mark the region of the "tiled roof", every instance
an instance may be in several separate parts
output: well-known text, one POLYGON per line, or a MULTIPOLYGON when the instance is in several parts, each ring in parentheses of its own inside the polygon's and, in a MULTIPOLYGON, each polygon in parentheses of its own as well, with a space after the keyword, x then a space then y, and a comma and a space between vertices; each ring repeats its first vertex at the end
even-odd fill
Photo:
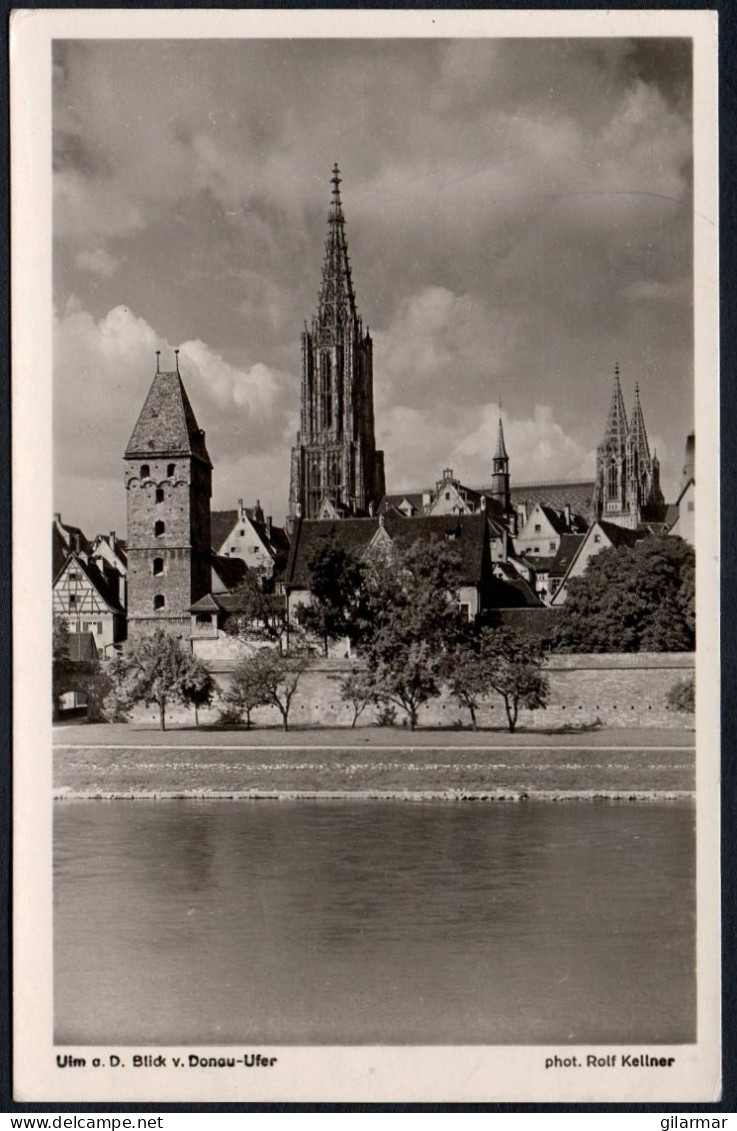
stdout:
MULTIPOLYGON (((460 559, 462 584, 480 584, 487 547, 486 520, 484 514, 472 515, 419 516, 406 518, 390 513, 385 516, 384 525, 389 538, 399 547, 408 547, 416 541, 448 541, 460 559)), ((310 563, 319 547, 332 540, 339 547, 360 559, 380 525, 379 517, 361 519, 325 520, 297 520, 285 580, 288 589, 308 589, 310 582, 310 563)))
MULTIPOLYGON (((86 575, 98 593, 107 604, 112 612, 123 614, 124 611, 120 603, 117 590, 95 563, 77 555, 73 555, 75 561, 86 575)), ((116 581, 119 575, 115 574, 116 581)))
POLYGON ((585 535, 581 534, 563 534, 558 551, 550 568, 551 575, 557 577, 563 577, 568 569, 579 548, 583 542, 585 535))
POLYGON ((179 373, 162 371, 155 374, 154 379, 126 449, 126 458, 132 458, 159 455, 163 456, 174 455, 194 456, 210 464, 203 431, 199 427, 179 373))
POLYGON ((620 526, 616 524, 603 520, 599 520, 599 525, 611 542, 615 548, 624 545, 633 546, 642 536, 638 531, 620 526))
MULTIPOLYGON (((401 503, 406 500, 421 514, 423 506, 423 491, 408 491, 385 495, 380 504, 378 510, 379 515, 389 512, 393 508, 398 508, 401 503)), ((429 489, 425 494, 430 494, 429 489)))
POLYGON ((211 512, 211 542, 213 551, 217 553, 233 529, 238 519, 239 515, 237 510, 214 511, 211 512))
POLYGON ((556 511, 562 511, 567 504, 576 515, 587 516, 591 510, 595 486, 595 481, 586 481, 568 481, 544 482, 536 484, 522 484, 510 487, 510 498, 513 506, 525 505, 529 513, 537 502, 556 511))
POLYGON ((524 563, 537 573, 549 572, 555 560, 555 556, 543 556, 537 555, 523 554, 521 556, 524 563))
POLYGON ((211 563, 213 575, 213 593, 219 593, 219 588, 215 583, 215 578, 219 579, 224 590, 231 590, 241 583, 248 569, 246 562, 237 557, 221 557, 213 554, 211 563))

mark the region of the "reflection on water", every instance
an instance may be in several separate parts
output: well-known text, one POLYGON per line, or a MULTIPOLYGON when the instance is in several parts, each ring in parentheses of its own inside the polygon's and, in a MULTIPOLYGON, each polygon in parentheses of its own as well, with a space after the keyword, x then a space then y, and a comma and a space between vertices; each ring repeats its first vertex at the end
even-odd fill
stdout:
POLYGON ((695 1040, 694 915, 694 812, 687 804, 458 804, 259 802, 61 802, 55 810, 55 1034, 57 1042, 74 1044, 333 1043, 675 1043, 695 1040))

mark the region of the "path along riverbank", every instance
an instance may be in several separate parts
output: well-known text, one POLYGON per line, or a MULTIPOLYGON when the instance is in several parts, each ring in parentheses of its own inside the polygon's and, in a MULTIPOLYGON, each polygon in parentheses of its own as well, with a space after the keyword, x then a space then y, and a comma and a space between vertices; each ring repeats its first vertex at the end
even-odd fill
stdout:
POLYGON ((131 725, 63 725, 54 728, 54 796, 58 799, 287 799, 517 800, 681 800, 693 796, 695 772, 694 732, 657 729, 535 732, 421 730, 414 732, 390 728, 269 730, 175 728, 164 732, 131 725))

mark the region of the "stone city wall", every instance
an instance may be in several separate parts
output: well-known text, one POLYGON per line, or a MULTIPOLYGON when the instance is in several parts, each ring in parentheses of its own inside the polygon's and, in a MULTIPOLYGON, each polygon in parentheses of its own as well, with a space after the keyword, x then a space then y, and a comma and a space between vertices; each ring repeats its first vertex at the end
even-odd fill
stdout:
MULTIPOLYGON (((518 726, 524 728, 592 727, 598 725, 622 727, 654 726, 681 729, 693 727, 693 716, 669 710, 666 700, 670 687, 694 673, 695 658, 693 653, 640 653, 636 654, 562 654, 551 656, 546 666, 550 687, 549 702, 546 710, 520 712, 518 726)), ((357 665, 355 660, 317 659, 303 675, 290 712, 290 726, 350 726, 353 708, 341 700, 339 682, 357 665)), ((446 693, 420 709, 419 725, 451 727, 470 724, 469 714, 446 693)), ((499 696, 492 696, 477 712, 479 727, 502 728, 506 726, 505 706, 499 696)), ((252 713, 253 724, 273 726, 282 721, 274 708, 260 708, 252 713)), ((173 722, 194 722, 193 712, 174 707, 167 717, 173 722)), ((363 727, 375 724, 376 708, 368 706, 360 717, 356 726, 363 727)), ((215 723, 219 716, 218 704, 199 713, 200 723, 215 723)), ((230 679, 227 661, 214 672, 218 684, 225 689, 230 679)), ((136 712, 136 721, 157 720, 157 711, 150 709, 136 712)), ((396 724, 401 727, 404 713, 397 709, 396 724)))

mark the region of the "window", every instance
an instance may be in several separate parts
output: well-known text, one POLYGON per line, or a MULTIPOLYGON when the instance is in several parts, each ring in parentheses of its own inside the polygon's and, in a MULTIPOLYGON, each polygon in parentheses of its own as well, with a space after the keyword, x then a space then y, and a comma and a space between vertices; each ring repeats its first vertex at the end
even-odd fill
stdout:
POLYGON ((533 554, 539 554, 539 546, 535 546, 533 549, 533 554))
POLYGON ((156 576, 163 574, 164 570, 164 558, 158 557, 153 559, 153 575, 156 576))
POLYGON ((601 541, 601 537, 599 534, 595 534, 594 537, 594 542, 596 543, 600 543, 601 541))
POLYGON ((165 524, 162 520, 157 520, 154 526, 154 533, 156 537, 163 535, 165 532, 165 524))
POLYGON ((552 540, 549 544, 549 548, 552 552, 556 550, 556 543, 552 540))
POLYGON ((69 607, 71 608, 76 606, 76 595, 74 594, 69 594, 69 607))
POLYGON ((535 524, 534 527, 534 532, 536 533, 540 533, 541 531, 541 524, 535 524))
POLYGON ((164 502, 164 492, 163 488, 157 488, 155 495, 155 500, 157 504, 164 502))
POLYGON ((466 619, 470 619, 470 605, 467 603, 460 603, 460 609, 462 616, 466 619))
POLYGON ((212 621, 211 614, 205 613, 198 613, 196 616, 196 624, 200 626, 204 626, 211 627, 212 621))
POLYGON ((161 594, 156 594, 153 599, 153 606, 154 610, 162 610, 165 606, 165 597, 161 594))
POLYGON ((451 496, 450 492, 445 491, 445 498, 446 500, 450 500, 451 496))
POLYGON ((144 464, 140 466, 140 478, 146 478, 150 477, 150 468, 148 464, 144 464))
POLYGON ((90 630, 90 626, 89 622, 82 622, 82 631, 85 632, 89 632, 90 630))
POLYGON ((102 622, 96 622, 97 626, 96 630, 98 635, 102 634, 103 627, 102 622))
POLYGON ((254 553, 258 553, 259 551, 259 546, 255 545, 257 546, 252 546, 252 552, 254 553))
POLYGON ((173 463, 169 463, 167 466, 167 477, 172 477, 175 475, 176 465, 173 463))
POLYGON ((79 575, 78 573, 74 571, 70 571, 68 575, 70 581, 75 581, 79 580, 79 575))
POLYGON ((243 537, 245 534, 245 530, 239 530, 238 533, 240 537, 243 537))
POLYGON ((320 416, 320 429, 326 430, 332 427, 332 390, 331 367, 331 359, 328 351, 322 351, 320 356, 319 390, 320 416))

